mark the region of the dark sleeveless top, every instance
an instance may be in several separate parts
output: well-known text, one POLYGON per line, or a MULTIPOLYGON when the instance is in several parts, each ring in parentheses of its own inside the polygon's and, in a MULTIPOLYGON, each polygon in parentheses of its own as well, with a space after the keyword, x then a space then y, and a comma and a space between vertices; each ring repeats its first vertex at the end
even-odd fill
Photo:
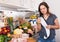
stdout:
MULTIPOLYGON (((48 25, 54 25, 54 22, 57 17, 55 16, 57 15, 51 14, 50 15, 47 20, 44 19, 48 25)), ((44 35, 46 35, 46 32, 43 26, 42 27, 42 28, 39 32, 40 39, 41 38, 45 39, 44 38, 44 35)), ((56 33, 55 35, 55 29, 50 29, 50 37, 49 35, 48 39, 52 39, 55 38, 56 33)))

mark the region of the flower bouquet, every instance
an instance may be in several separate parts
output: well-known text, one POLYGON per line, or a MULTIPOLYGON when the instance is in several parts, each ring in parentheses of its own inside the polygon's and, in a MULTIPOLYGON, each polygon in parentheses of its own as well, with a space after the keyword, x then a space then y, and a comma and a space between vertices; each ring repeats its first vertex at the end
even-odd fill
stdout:
POLYGON ((10 33, 10 27, 8 26, 6 27, 4 27, 0 28, 0 42, 8 42, 9 39, 10 41, 10 37, 7 36, 8 33, 10 33))

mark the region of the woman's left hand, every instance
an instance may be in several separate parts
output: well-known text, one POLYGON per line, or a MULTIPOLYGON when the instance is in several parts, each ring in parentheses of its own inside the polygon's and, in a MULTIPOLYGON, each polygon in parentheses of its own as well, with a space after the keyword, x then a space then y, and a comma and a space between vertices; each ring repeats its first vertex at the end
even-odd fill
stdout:
POLYGON ((51 25, 47 25, 46 28, 51 29, 51 25))

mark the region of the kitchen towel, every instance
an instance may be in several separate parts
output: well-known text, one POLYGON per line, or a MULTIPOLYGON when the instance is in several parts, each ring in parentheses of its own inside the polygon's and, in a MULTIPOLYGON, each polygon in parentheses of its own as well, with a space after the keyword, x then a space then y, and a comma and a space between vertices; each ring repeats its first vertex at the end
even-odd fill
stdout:
POLYGON ((47 24, 43 18, 44 17, 40 17, 41 21, 41 23, 45 29, 46 31, 47 36, 44 36, 44 39, 47 39, 50 35, 50 31, 47 27, 46 29, 47 24))

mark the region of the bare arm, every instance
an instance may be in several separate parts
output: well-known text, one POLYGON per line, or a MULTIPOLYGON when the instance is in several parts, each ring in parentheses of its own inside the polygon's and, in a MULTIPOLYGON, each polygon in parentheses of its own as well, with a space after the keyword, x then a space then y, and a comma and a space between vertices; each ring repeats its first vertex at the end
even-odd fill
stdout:
POLYGON ((41 29, 41 24, 40 23, 41 21, 39 17, 37 20, 37 30, 40 31, 41 29))
POLYGON ((54 22, 56 24, 52 25, 48 25, 47 28, 54 29, 59 29, 59 23, 57 17, 54 22))
POLYGON ((37 30, 40 31, 41 29, 41 24, 37 24, 37 30))
POLYGON ((55 19, 54 24, 55 22, 55 25, 51 25, 51 28, 55 29, 59 29, 59 24, 58 19, 55 19))

